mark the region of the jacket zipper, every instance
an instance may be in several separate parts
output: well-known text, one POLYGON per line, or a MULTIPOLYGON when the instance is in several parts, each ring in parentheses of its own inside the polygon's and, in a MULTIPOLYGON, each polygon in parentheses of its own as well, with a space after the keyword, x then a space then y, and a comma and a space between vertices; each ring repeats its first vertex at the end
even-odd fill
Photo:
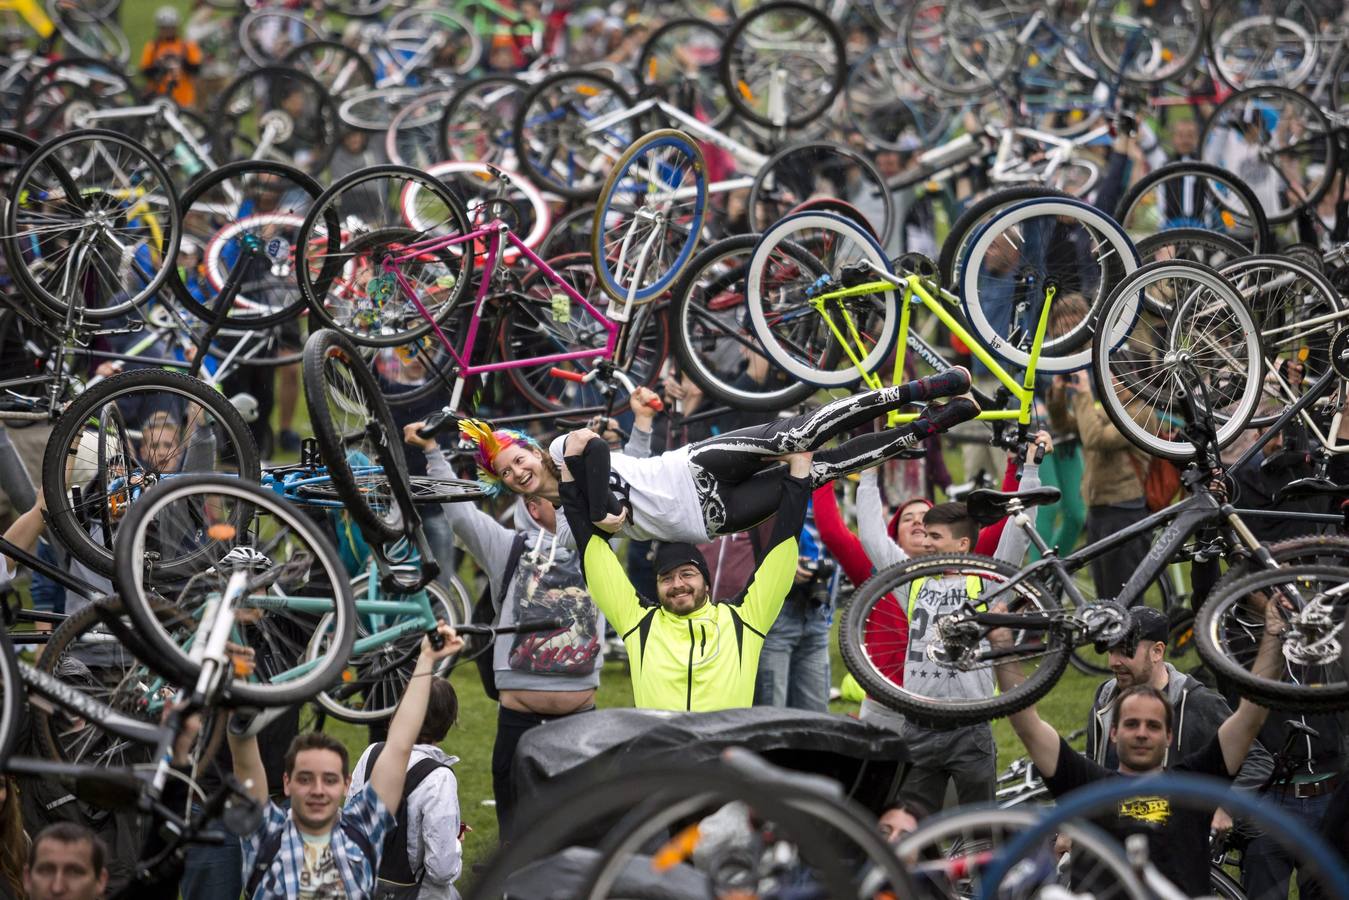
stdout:
POLYGON ((693 626, 692 621, 688 621, 689 635, 689 649, 687 673, 686 704, 686 710, 691 711, 692 676, 693 668, 694 642, 693 626))

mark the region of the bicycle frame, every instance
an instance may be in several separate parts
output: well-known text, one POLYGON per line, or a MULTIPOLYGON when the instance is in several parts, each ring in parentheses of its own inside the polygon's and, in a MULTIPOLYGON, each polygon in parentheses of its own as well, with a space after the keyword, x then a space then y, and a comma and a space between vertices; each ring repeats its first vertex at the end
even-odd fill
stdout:
MULTIPOLYGON (((972 354, 990 371, 1017 402, 1017 408, 1004 410, 982 410, 976 418, 985 421, 1014 421, 1024 428, 1029 426, 1033 409, 1035 379, 1043 340, 1048 324, 1053 295, 1043 306, 1032 346, 1030 362, 1022 382, 1018 382, 982 343, 968 332, 964 327, 927 288, 926 283, 918 275, 896 276, 872 268, 883 280, 818 295, 810 300, 861 375, 868 388, 874 390, 882 387, 882 380, 876 373, 863 370, 861 363, 866 352, 860 345, 860 335, 850 313, 840 305, 844 327, 835 321, 826 307, 828 301, 890 292, 895 288, 903 288, 904 293, 899 305, 899 321, 891 384, 902 383, 907 350, 913 346, 925 361, 940 369, 948 367, 934 365, 942 359, 929 345, 909 333, 914 306, 924 306, 956 337, 968 346, 972 354)), ((913 421, 918 413, 889 413, 889 424, 913 421)))
MULTIPOLYGON (((766 164, 768 157, 737 141, 682 110, 657 98, 648 98, 631 107, 598 117, 586 124, 587 133, 598 133, 618 124, 636 119, 653 110, 658 110, 693 137, 717 147, 731 154, 734 159, 753 174, 766 164)), ((752 176, 720 183, 720 190, 733 190, 741 187, 748 188, 754 183, 752 176)))
POLYGON ((493 221, 467 234, 426 240, 409 245, 403 253, 383 261, 383 272, 393 277, 421 315, 431 324, 432 331, 455 362, 456 375, 449 406, 458 409, 466 379, 474 375, 544 364, 555 364, 569 361, 613 358, 617 348, 621 329, 616 317, 607 317, 593 305, 512 232, 508 224, 499 220, 493 221), (479 364, 471 363, 483 310, 486 304, 492 275, 500 260, 503 241, 537 267, 545 279, 591 315, 606 330, 606 341, 602 349, 583 349, 523 359, 479 364), (484 238, 488 241, 486 266, 481 278, 462 348, 457 350, 422 302, 415 288, 398 266, 421 255, 472 243, 484 238))

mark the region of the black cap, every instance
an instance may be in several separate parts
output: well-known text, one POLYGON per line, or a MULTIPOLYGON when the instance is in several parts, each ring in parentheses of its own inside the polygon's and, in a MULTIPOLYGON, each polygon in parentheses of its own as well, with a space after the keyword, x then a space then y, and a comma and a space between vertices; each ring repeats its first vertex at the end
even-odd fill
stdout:
POLYGON ((696 566, 710 587, 711 580, 709 568, 701 551, 694 544, 679 542, 673 543, 660 543, 655 553, 654 564, 655 574, 659 576, 680 565, 689 564, 696 566))
POLYGON ((1170 627, 1169 620, 1166 614, 1147 606, 1138 606, 1130 609, 1133 625, 1130 631, 1130 637, 1139 643, 1168 642, 1170 627))

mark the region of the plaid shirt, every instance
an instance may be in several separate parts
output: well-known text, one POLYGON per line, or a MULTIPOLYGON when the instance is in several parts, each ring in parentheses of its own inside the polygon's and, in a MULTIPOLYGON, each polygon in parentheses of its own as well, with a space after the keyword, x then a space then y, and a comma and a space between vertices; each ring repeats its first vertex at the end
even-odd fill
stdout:
MULTIPOLYGON (((348 799, 331 834, 331 851, 339 870, 348 900, 368 900, 373 896, 380 853, 386 833, 395 824, 395 818, 379 799, 373 788, 368 785, 363 791, 348 799), (342 826, 349 823, 366 834, 376 854, 376 859, 369 859, 345 834, 342 826)), ((244 879, 246 883, 260 848, 269 834, 284 830, 279 852, 257 890, 249 900, 266 900, 299 897, 300 877, 304 863, 303 839, 292 822, 289 811, 269 802, 264 821, 257 831, 242 839, 244 879)))

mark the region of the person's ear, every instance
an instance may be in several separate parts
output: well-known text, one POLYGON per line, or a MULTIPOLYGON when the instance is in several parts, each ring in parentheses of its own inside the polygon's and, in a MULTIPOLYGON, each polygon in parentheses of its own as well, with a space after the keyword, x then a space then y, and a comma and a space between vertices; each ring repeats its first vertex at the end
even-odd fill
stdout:
POLYGON ((101 897, 105 894, 110 875, 110 870, 105 866, 98 876, 98 891, 97 896, 101 897))
POLYGON ((288 797, 291 796, 291 781, 289 773, 283 773, 282 781, 283 791, 284 795, 288 797))

